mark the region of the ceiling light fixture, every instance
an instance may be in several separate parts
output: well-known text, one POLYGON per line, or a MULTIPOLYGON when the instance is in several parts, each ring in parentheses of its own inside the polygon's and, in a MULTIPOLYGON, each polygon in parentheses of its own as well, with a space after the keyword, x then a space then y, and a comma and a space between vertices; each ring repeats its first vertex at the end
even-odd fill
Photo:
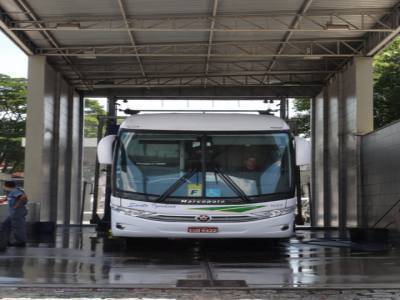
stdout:
POLYGON ((81 54, 80 54, 76 56, 80 59, 95 59, 97 58, 95 52, 93 51, 86 51, 81 54))
POLYGON ((314 55, 307 55, 302 58, 305 60, 321 60, 322 58, 322 56, 314 55))
POLYGON ((350 29, 349 25, 345 24, 337 24, 330 22, 329 22, 325 25, 325 29, 328 30, 350 30, 350 29))
POLYGON ((56 28, 62 30, 79 30, 80 28, 80 23, 78 22, 68 22, 64 23, 57 23, 56 28))

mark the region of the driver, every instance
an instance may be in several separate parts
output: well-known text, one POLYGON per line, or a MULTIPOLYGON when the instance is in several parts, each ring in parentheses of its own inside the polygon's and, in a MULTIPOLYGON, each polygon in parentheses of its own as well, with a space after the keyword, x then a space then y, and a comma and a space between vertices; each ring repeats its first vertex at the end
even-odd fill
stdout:
POLYGON ((250 156, 246 158, 244 164, 244 171, 257 171, 258 167, 257 160, 254 156, 250 156))

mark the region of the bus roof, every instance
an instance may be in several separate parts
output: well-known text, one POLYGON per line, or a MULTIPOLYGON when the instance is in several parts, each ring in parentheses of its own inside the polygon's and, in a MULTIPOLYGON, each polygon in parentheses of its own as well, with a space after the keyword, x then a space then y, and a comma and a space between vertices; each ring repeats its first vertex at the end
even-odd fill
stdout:
POLYGON ((279 118, 274 116, 266 115, 230 113, 156 113, 154 114, 140 114, 129 117, 121 124, 120 128, 127 129, 146 130, 169 131, 230 131, 234 132, 241 131, 271 131, 290 130, 286 122, 279 118))

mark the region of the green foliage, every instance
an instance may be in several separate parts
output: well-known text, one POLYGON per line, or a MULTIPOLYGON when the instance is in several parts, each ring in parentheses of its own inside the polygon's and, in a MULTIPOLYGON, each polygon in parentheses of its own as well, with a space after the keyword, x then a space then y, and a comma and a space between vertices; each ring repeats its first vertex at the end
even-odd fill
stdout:
POLYGON ((397 38, 388 48, 376 56, 374 62, 374 115, 375 127, 378 128, 400 119, 400 38, 397 38))
MULTIPOLYGON (((24 170, 24 149, 22 146, 22 140, 25 136, 26 116, 27 109, 26 105, 27 87, 27 80, 22 78, 12 78, 6 75, 0 74, 0 172, 6 172, 10 173, 24 170)), ((97 115, 106 115, 105 111, 98 101, 88 99, 85 103, 85 137, 97 137, 97 130, 98 124, 97 115)))
POLYGON ((295 118, 297 122, 297 133, 295 134, 300 134, 305 136, 306 137, 310 137, 311 133, 310 120, 310 112, 311 104, 309 99, 295 99, 294 102, 294 108, 296 112, 295 118))
MULTIPOLYGON (((374 62, 374 118, 375 128, 379 128, 400 119, 400 38, 397 38, 390 46, 375 57, 374 62)), ((306 99, 295 99, 294 106, 296 113, 296 117, 298 120, 298 132, 309 136, 310 132, 310 102, 306 99)))
POLYGON ((27 83, 26 79, 18 78, 12 78, 8 76, 0 74, 0 164, 2 172, 7 172, 22 171, 24 166, 24 149, 21 144, 22 140, 25 135, 26 105, 27 83))
POLYGON ((294 103, 294 107, 297 112, 299 112, 306 113, 310 111, 311 105, 311 104, 309 99, 304 99, 300 98, 302 99, 295 99, 294 103))
POLYGON ((97 132, 99 123, 98 120, 97 116, 100 115, 104 115, 107 113, 106 112, 102 106, 101 106, 97 100, 90 99, 86 99, 85 102, 85 122, 84 133, 86 138, 96 138, 97 136, 97 132))

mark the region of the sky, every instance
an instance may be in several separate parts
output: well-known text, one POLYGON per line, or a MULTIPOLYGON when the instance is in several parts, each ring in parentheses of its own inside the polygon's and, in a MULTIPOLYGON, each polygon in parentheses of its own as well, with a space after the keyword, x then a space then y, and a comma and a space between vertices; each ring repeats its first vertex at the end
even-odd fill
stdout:
MULTIPOLYGON (((264 110, 270 108, 275 110, 279 107, 275 104, 266 104, 261 101, 207 101, 203 100, 191 101, 156 100, 152 101, 144 100, 134 100, 125 104, 120 101, 119 109, 131 108, 129 109, 147 110, 151 109, 170 110, 229 110, 264 110)), ((12 77, 27 77, 27 71, 28 59, 24 52, 17 47, 6 35, 0 31, 0 74, 8 75, 12 77)), ((105 108, 106 106, 106 99, 100 98, 98 100, 105 108)), ((290 106, 289 112, 291 116, 293 113, 292 105, 290 106)), ((119 115, 124 115, 120 111, 119 115)))
POLYGON ((22 77, 27 78, 27 67, 28 59, 24 52, 17 47, 4 33, 0 31, 0 74, 4 74, 13 77, 22 77))

